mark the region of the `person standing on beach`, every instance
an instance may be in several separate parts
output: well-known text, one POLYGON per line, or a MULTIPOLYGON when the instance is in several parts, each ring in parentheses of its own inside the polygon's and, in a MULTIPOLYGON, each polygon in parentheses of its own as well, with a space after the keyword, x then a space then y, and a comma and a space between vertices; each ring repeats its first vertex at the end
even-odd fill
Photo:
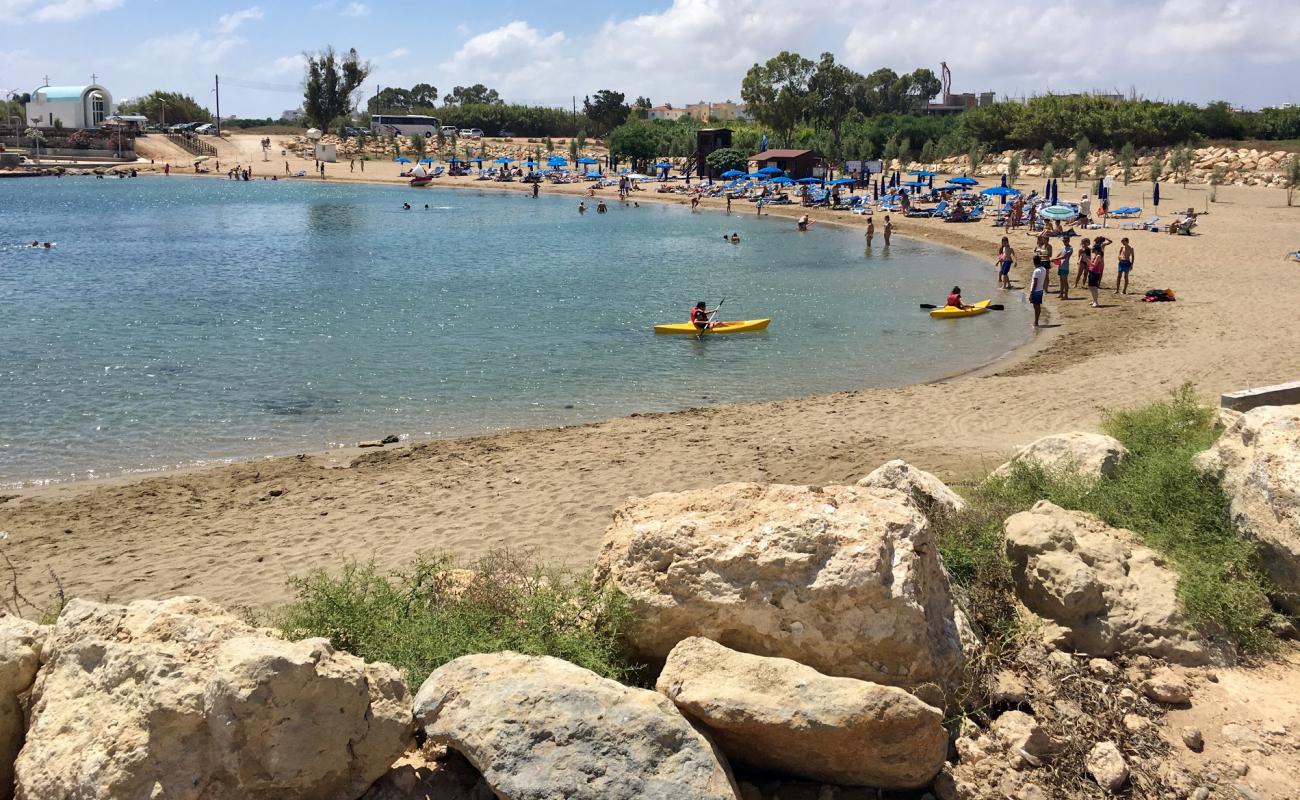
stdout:
POLYGON ((883 242, 885 247, 889 248, 893 227, 890 215, 886 214, 885 217, 883 229, 883 242))
POLYGON ((760 195, 755 202, 756 212, 757 216, 761 216, 764 203, 764 199, 760 195))
POLYGON ((355 171, 355 159, 350 159, 349 165, 350 171, 350 173, 355 171))
POLYGON ((1130 273, 1134 262, 1135 254, 1128 238, 1124 236, 1121 240, 1121 246, 1118 253, 1117 268, 1118 269, 1115 293, 1121 293, 1121 282, 1123 289, 1122 294, 1127 294, 1130 273))
POLYGON ((532 188, 532 196, 535 200, 539 195, 539 183, 533 183, 532 188))
POLYGON ((1033 328, 1040 328, 1040 320, 1041 308, 1047 282, 1047 261, 1036 261, 1031 277, 1030 290, 1030 300, 1034 313, 1033 328))
POLYGON ((1081 246, 1079 255, 1074 283, 1074 288, 1080 288, 1087 273, 1092 253, 1089 239, 1085 238, 1081 240, 1081 246))
POLYGON ((998 287, 1008 291, 1011 287, 1010 271, 1015 264, 1016 259, 1014 248, 1010 245, 1008 237, 1004 236, 1001 240, 996 256, 999 270, 998 277, 998 287))
POLYGON ((1084 194, 1079 205, 1079 212, 1084 226, 1087 226, 1090 222, 1091 204, 1091 200, 1088 194, 1084 194))
POLYGON ((1063 248, 1060 256, 1056 261, 1058 279, 1060 283, 1059 292, 1059 300, 1069 300, 1068 293, 1071 265, 1071 261, 1073 254, 1070 237, 1063 237, 1063 248))
POLYGON ((875 231, 874 226, 874 222, 872 218, 868 216, 868 220, 865 235, 867 247, 871 247, 875 231))
POLYGON ((731 213, 732 203, 732 197, 730 193, 726 193, 726 211, 728 215, 731 213))
POLYGON ((286 176, 290 176, 290 169, 289 162, 285 160, 285 172, 286 176))
POLYGON ((1033 263, 1035 267, 1042 266, 1045 270, 1050 265, 1052 254, 1052 248, 1049 237, 1046 231, 1039 233, 1036 242, 1033 259, 1033 263))
POLYGON ((1103 241, 1094 241, 1091 257, 1088 264, 1088 273, 1087 284, 1091 299, 1090 307, 1099 308, 1099 301, 1098 294, 1104 270, 1104 246, 1103 241))
POLYGON ((170 165, 169 163, 165 163, 164 168, 164 172, 166 176, 170 176, 170 165))

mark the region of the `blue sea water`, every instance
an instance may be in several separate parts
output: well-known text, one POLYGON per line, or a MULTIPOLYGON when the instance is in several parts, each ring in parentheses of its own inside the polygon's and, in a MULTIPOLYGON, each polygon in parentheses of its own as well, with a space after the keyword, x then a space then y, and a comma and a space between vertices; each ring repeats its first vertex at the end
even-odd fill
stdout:
POLYGON ((115 180, 83 178, 0 180, 0 484, 40 483, 265 455, 312 451, 386 435, 445 437, 519 427, 576 423, 632 413, 931 380, 989 361, 1028 339, 1028 307, 1009 297, 1006 312, 941 323, 918 311, 917 302, 939 302, 954 283, 972 300, 991 295, 994 278, 985 262, 940 246, 902 238, 866 251, 861 231, 823 225, 801 235, 788 220, 690 211, 683 205, 610 206, 609 214, 576 214, 577 198, 484 191, 256 181, 245 183, 175 177, 115 180), (654 335, 653 323, 683 320, 696 299, 714 304, 725 295, 724 318, 774 318, 767 333, 704 338, 654 335), (18 246, 34 238, 58 243, 50 252, 18 246), (735 230, 743 240, 734 246, 722 238, 735 230))

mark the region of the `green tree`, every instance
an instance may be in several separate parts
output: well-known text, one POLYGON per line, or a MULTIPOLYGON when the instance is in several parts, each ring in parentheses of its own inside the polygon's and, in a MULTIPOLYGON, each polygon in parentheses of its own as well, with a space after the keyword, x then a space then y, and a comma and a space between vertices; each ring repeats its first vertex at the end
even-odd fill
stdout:
POLYGON ((710 168, 718 172, 725 172, 731 170, 739 170, 746 171, 748 167, 748 156, 746 152, 735 148, 720 148, 708 154, 705 159, 710 168))
POLYGON ((1055 158, 1055 149, 1050 141, 1044 144, 1041 151, 1041 161, 1045 167, 1049 167, 1053 162, 1055 158))
POLYGON ((891 135, 884 145, 883 154, 883 159, 886 163, 887 168, 891 165, 894 160, 898 158, 899 152, 898 140, 896 136, 891 135))
POLYGON ((1105 178, 1111 165, 1110 155, 1103 153, 1098 156, 1094 168, 1094 177, 1100 179, 1105 178))
POLYGON ((921 149, 919 158, 922 163, 926 165, 933 164, 935 160, 935 142, 931 139, 926 139, 921 149))
POLYGON ((831 133, 833 138, 832 156, 838 160, 842 155, 842 129, 845 118, 862 102, 865 90, 864 78, 857 72, 843 65, 836 63, 832 54, 828 52, 821 54, 821 59, 808 81, 810 112, 818 123, 825 126, 831 133))
POLYGON ((1091 152, 1092 146, 1087 136, 1082 136, 1076 142, 1074 148, 1074 154, 1072 167, 1074 184, 1077 185, 1078 181, 1083 177, 1084 170, 1088 162, 1091 152))
POLYGON ((1150 165, 1150 177, 1152 181, 1158 181, 1163 177, 1165 165, 1164 159, 1159 155, 1154 155, 1150 165))
POLYGON ((898 156, 901 166, 906 167, 913 161, 913 155, 911 149, 911 140, 907 137, 903 137, 898 144, 898 156))
POLYGON ((411 150, 417 155, 422 157, 424 155, 426 148, 426 142, 425 137, 419 134, 415 134, 410 137, 411 150))
POLYGON ((346 55, 338 58, 332 46, 316 54, 307 53, 306 77, 304 95, 304 114, 310 123, 321 129, 327 129, 333 121, 350 113, 355 106, 355 94, 371 71, 370 62, 361 62, 355 49, 350 49, 346 55))
POLYGON ((578 150, 581 151, 585 149, 587 142, 587 135, 585 130, 580 130, 577 134, 575 138, 578 150))
POLYGON ((482 83, 469 86, 455 86, 452 91, 443 98, 445 105, 494 105, 503 103, 497 91, 486 87, 482 83))
POLYGON ((610 153, 617 157, 631 159, 635 169, 642 170, 646 162, 658 155, 659 145, 658 138, 650 125, 644 122, 638 121, 625 123, 612 131, 608 139, 610 153))
POLYGON ((1021 158, 1019 152, 1014 152, 1009 160, 1007 172, 1008 176, 1008 182, 1010 186, 1014 187, 1018 179, 1021 165, 1021 158))
POLYGON ((638 96, 633 105, 634 112, 637 118, 644 120, 648 119, 652 106, 650 99, 644 96, 638 96))
POLYGON ((968 162, 970 174, 973 176, 977 174, 986 154, 985 146, 978 143, 971 145, 967 153, 968 162))
POLYGON ((1192 148, 1187 145, 1183 145, 1176 148, 1171 158, 1170 165, 1185 188, 1189 178, 1194 156, 1192 148))
POLYGON ((796 125, 809 114, 809 84, 816 65, 812 61, 787 51, 783 51, 763 64, 754 64, 742 80, 741 95, 749 110, 760 122, 771 127, 783 144, 791 140, 796 125))
POLYGON ((1123 170, 1122 175, 1123 183, 1126 187, 1129 184, 1136 159, 1136 154, 1135 149, 1131 142, 1127 142, 1123 147, 1120 154, 1120 162, 1123 170))
POLYGON ((629 109, 625 102, 625 97, 623 93, 605 89, 596 92, 595 97, 584 97, 583 108, 585 114, 593 123, 593 132, 598 136, 602 136, 628 120, 629 109))
POLYGON ((432 109, 437 104, 438 96, 438 91, 436 87, 427 83, 418 83, 410 89, 410 105, 415 107, 432 109))
POLYGON ((413 104, 411 92, 405 89, 394 87, 384 87, 367 101, 367 111, 373 114, 378 113, 388 113, 408 110, 413 104))
POLYGON ((547 155, 554 153, 554 144, 552 139, 549 135, 544 138, 543 143, 544 148, 547 155))
POLYGON ((1064 157, 1060 157, 1053 160, 1051 167, 1051 174, 1054 179, 1058 179, 1066 175, 1069 170, 1069 164, 1064 157))
POLYGON ((1212 170, 1209 179, 1210 190, 1209 197, 1210 202, 1217 202, 1217 188, 1225 182, 1227 173, 1225 167, 1219 166, 1215 166, 1212 170))
POLYGON ((577 160, 579 157, 579 149, 577 139, 570 139, 568 149, 570 161, 576 165, 577 160))
POLYGON ((209 110, 201 106, 190 96, 175 92, 156 90, 144 96, 119 104, 117 113, 146 116, 150 122, 161 124, 165 121, 168 124, 188 122, 210 121, 212 116, 209 110))

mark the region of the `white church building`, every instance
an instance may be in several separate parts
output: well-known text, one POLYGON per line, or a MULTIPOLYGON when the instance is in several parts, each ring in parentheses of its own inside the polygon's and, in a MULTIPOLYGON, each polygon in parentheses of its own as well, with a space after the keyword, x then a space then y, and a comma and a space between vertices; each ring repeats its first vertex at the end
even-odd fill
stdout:
POLYGON ((26 106, 27 122, 37 127, 55 127, 56 120, 64 129, 99 128, 113 112, 112 96, 106 88, 97 84, 77 86, 44 86, 32 91, 30 102, 26 106))

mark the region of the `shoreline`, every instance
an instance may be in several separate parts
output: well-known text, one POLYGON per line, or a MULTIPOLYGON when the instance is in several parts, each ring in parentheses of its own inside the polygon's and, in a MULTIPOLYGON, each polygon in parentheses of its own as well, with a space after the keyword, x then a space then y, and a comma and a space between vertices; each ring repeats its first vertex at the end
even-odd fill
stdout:
MULTIPOLYGON (((1188 381, 1208 401, 1224 391, 1293 380, 1300 372, 1300 319, 1261 312, 1261 298, 1288 306, 1300 299, 1296 265, 1283 256, 1295 250, 1300 208, 1286 208, 1283 190, 1224 186, 1192 238, 1108 230, 1108 237, 1135 236, 1134 295, 1113 295, 1113 271, 1103 279, 1102 308, 1047 297, 1054 327, 1039 332, 1029 344, 990 364, 934 382, 623 417, 585 424, 416 442, 376 451, 346 449, 125 477, 110 477, 27 490, 0 502, 0 531, 21 592, 39 602, 58 593, 116 600, 195 593, 231 607, 271 607, 287 598, 286 580, 315 569, 338 570, 349 558, 399 570, 418 552, 450 554, 469 559, 500 549, 529 550, 543 561, 584 567, 594 559, 612 512, 631 496, 699 488, 735 481, 821 485, 849 483, 896 457, 958 484, 987 474, 1013 449, 1045 434, 1094 429, 1107 412, 1163 398, 1188 381), (1178 293, 1175 303, 1141 303, 1144 289, 1169 287, 1178 293)), ((981 223, 963 226, 900 217, 897 234, 992 255, 1002 231, 981 223)), ((1204 187, 1167 187, 1168 207, 1203 206, 1204 187)), ((1114 190, 1114 203, 1140 205, 1145 183, 1114 190)), ((1024 285, 1027 262, 1012 272, 1014 285, 1024 285)), ((834 223, 835 215, 822 212, 812 218, 834 223)), ((1072 198, 1087 189, 1061 186, 1072 198)), ((986 287, 964 287, 972 297, 986 287)))
MULTIPOLYGON (((475 440, 524 431, 553 431, 593 425, 630 416, 617 414, 582 423, 508 426, 474 433, 439 436, 409 436, 397 444, 373 448, 350 446, 329 447, 304 451, 287 450, 209 461, 202 459, 168 466, 107 471, 100 475, 61 479, 23 478, 16 482, 0 483, 0 497, 37 496, 69 488, 114 485, 279 459, 307 457, 331 460, 338 454, 358 455, 431 442, 464 439, 475 440)), ((1053 336, 1056 329, 1048 328, 986 361, 929 379, 882 387, 850 387, 836 391, 757 400, 688 406, 655 414, 676 414, 726 406, 760 406, 767 403, 835 396, 853 392, 882 390, 943 383, 974 375, 979 375, 1027 357, 1042 344, 1039 340, 1053 336)), ((470 178, 428 187, 433 189, 476 190, 508 195, 514 192, 529 192, 531 185, 511 181, 508 187, 498 182, 482 182, 470 178)), ((416 190, 401 183, 369 178, 335 180, 327 179, 292 178, 292 182, 352 184, 416 190)), ((941 239, 894 234, 913 241, 926 241, 971 257, 977 255, 973 249, 941 239)), ((585 197, 588 183, 550 185, 548 194, 585 197)), ((664 205, 688 205, 688 201, 676 195, 664 195, 651 191, 644 197, 631 198, 664 205)), ((792 205, 769 207, 780 210, 774 216, 792 220, 817 210, 792 205)), ((861 230, 865 227, 849 219, 830 217, 826 219, 817 218, 818 223, 848 230, 861 230)), ((701 208, 707 213, 726 213, 723 200, 702 197, 701 208)), ((190 174, 179 172, 170 177, 227 180, 219 174, 190 174)), ((1052 313, 1045 303, 1042 318, 1045 325, 1051 323, 1052 313)), ((1012 292, 1017 301, 1025 301, 1025 292, 1019 287, 1012 292)), ((368 435, 375 439, 388 435, 391 431, 375 431, 368 435)), ((648 416, 647 412, 631 416, 648 416)))

